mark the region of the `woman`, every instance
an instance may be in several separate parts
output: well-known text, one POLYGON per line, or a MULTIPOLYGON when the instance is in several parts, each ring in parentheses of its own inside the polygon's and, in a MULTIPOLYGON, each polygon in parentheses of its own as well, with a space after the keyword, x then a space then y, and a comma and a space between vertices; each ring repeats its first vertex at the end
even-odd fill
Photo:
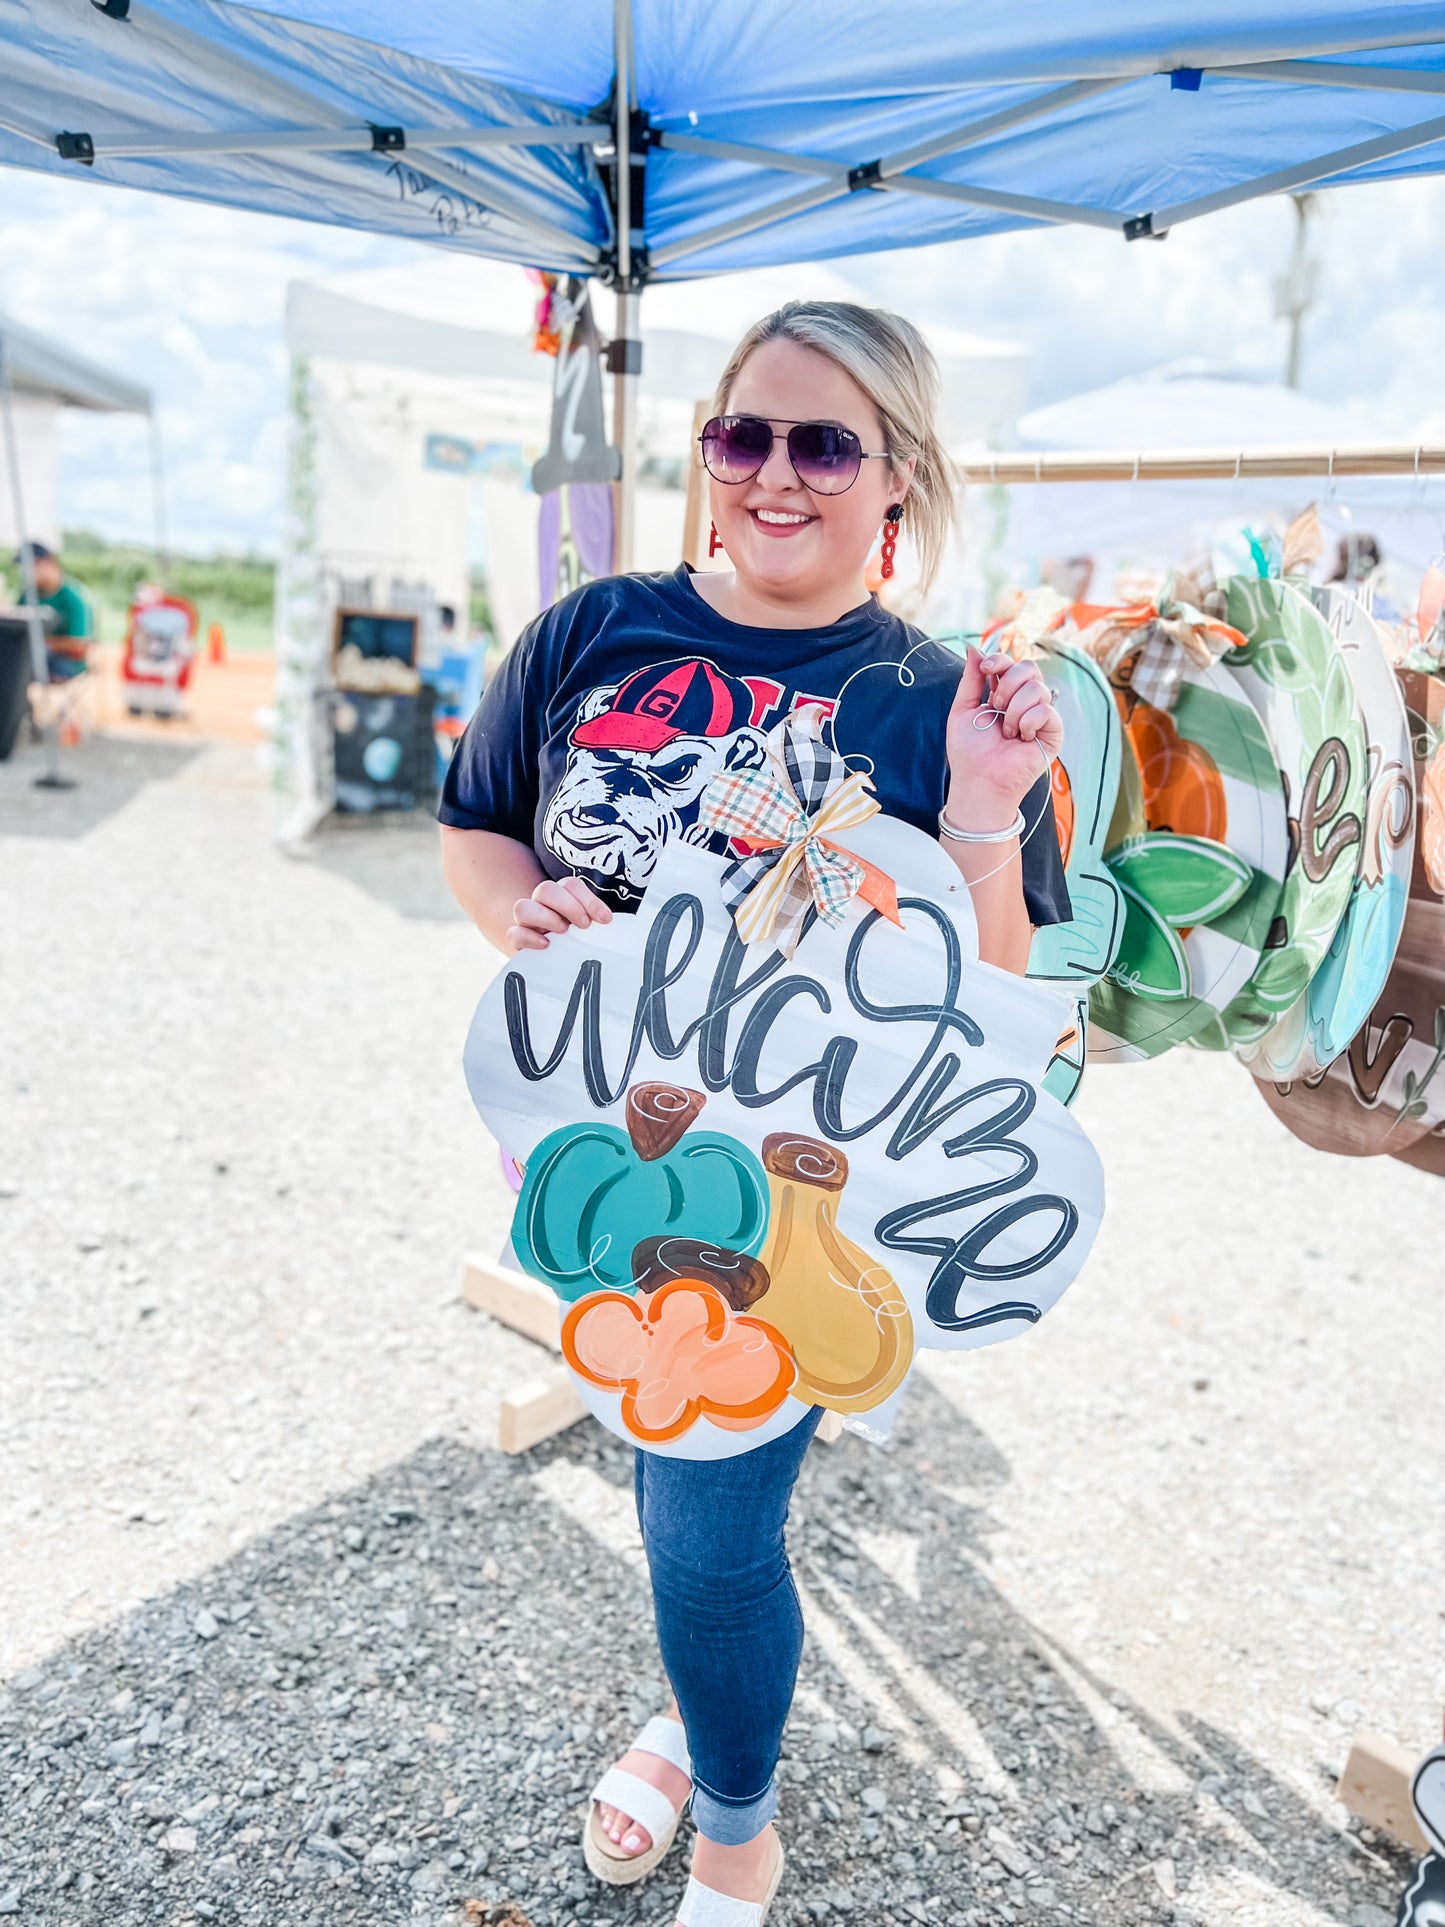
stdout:
MULTIPOLYGON (((696 838, 698 801, 715 771, 756 764, 763 733, 801 701, 831 703, 836 747, 869 769, 883 810, 938 838, 969 884, 984 960, 1022 974, 1034 925, 1069 917, 1046 774, 1063 733, 1037 665, 969 654, 966 664, 885 611, 865 587, 864 570, 879 531, 911 530, 930 581, 953 518, 951 471, 934 426, 939 382, 932 354, 912 324, 886 312, 838 302, 791 302, 750 329, 727 363, 703 440, 713 522, 732 572, 615 577, 588 584, 536 619, 491 685, 452 763, 441 806, 444 869, 453 892, 484 934, 503 952, 531 949, 635 907, 668 836, 696 838)), ((651 1574, 660 1649, 676 1699, 595 1789, 584 1837, 588 1865, 614 1885, 645 1877, 666 1853, 689 1795, 697 1832, 691 1881, 675 1919, 686 1927, 758 1927, 782 1872, 773 1777, 802 1647, 802 1621, 782 1539, 791 1490, 819 1413, 781 1438, 718 1463, 635 1455, 638 1511, 651 1574)))

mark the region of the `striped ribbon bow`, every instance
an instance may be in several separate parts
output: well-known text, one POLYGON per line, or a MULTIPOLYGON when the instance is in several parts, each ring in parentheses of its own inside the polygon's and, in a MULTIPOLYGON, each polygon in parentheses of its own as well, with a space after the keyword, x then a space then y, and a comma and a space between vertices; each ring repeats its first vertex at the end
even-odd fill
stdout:
POLYGON ((1243 648, 1247 641, 1242 633, 1205 609, 1206 589, 1192 577, 1177 574, 1166 581, 1154 602, 1120 606, 1072 605, 1069 612, 1080 633, 1071 639, 1093 657, 1110 678, 1129 656, 1136 657, 1129 685, 1142 700, 1162 709, 1174 709, 1187 662, 1205 670, 1232 648, 1243 648))
POLYGON ((769 733, 765 766, 755 770, 717 774, 702 797, 699 825, 745 845, 748 853, 728 863, 722 878, 723 897, 744 943, 771 941, 791 960, 812 910, 833 927, 841 923, 855 894, 901 927, 894 881, 874 865, 840 847, 831 837, 876 815, 881 808, 863 774, 848 774, 841 757, 821 739, 823 712, 813 704, 794 711, 769 733))

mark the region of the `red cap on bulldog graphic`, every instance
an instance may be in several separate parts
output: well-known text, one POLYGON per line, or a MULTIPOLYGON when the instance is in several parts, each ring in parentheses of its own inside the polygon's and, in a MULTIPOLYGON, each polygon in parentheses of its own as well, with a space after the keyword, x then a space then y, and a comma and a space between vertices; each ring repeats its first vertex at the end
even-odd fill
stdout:
POLYGON ((721 675, 712 665, 697 658, 656 665, 635 672, 620 685, 606 710, 579 725, 572 733, 572 742, 583 748, 657 750, 680 736, 725 737, 749 722, 752 695, 742 681, 721 675))

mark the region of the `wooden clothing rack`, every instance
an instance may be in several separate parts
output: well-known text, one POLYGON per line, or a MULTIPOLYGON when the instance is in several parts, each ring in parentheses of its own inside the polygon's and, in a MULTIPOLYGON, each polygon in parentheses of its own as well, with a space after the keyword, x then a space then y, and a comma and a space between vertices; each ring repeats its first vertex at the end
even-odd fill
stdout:
POLYGON ((1097 482, 1235 480, 1287 477, 1385 477, 1421 479, 1445 473, 1445 445, 1364 444, 1351 446, 1141 451, 1132 455, 1106 451, 1010 451, 959 459, 957 466, 964 484, 989 485, 1097 482))

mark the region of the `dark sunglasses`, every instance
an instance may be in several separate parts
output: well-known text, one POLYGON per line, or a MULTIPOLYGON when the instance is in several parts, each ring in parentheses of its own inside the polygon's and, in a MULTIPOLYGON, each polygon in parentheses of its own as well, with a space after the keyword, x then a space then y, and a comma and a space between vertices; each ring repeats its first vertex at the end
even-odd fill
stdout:
MULTIPOLYGON (((787 454, 798 480, 812 492, 825 495, 842 494, 855 482, 864 459, 889 459, 887 453, 865 453, 857 435, 847 428, 829 422, 809 421, 788 424, 786 439, 787 454)), ((748 415, 727 415, 708 420, 699 438, 704 465, 713 478, 726 485, 742 484, 754 478, 769 460, 775 438, 771 420, 748 415)))

